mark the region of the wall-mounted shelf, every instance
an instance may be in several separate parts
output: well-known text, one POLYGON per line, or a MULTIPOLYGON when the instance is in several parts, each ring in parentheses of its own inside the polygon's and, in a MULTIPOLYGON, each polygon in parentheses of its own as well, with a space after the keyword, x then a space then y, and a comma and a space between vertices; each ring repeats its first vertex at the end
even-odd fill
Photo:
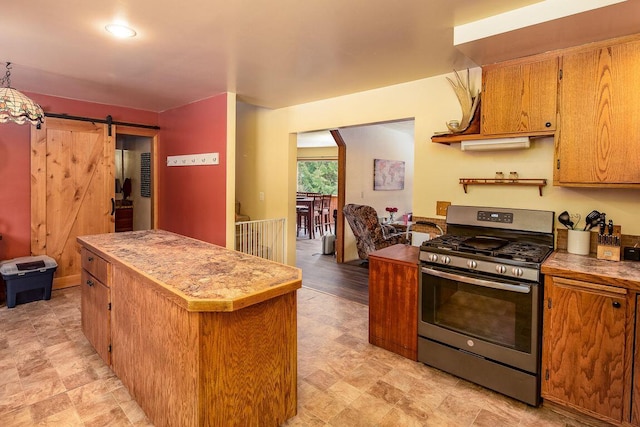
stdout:
POLYGON ((527 186, 537 186, 539 190, 539 195, 542 196, 542 187, 547 185, 547 179, 511 179, 505 178, 501 179, 491 178, 460 178, 460 182, 463 186, 464 192, 467 193, 467 185, 504 185, 527 186))
POLYGON ((536 138, 554 136, 555 132, 551 130, 549 131, 542 131, 522 133, 513 133, 496 135, 476 134, 455 134, 435 135, 431 137, 432 142, 449 145, 453 143, 469 140, 482 140, 500 138, 508 138, 526 136, 532 138, 536 138))

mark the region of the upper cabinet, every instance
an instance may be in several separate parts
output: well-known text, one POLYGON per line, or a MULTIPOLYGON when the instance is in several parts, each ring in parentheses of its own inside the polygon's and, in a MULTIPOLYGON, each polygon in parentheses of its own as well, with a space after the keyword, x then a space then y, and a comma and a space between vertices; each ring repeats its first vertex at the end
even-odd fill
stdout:
POLYGON ((640 41, 633 40, 622 43, 614 43, 564 54, 562 58, 562 79, 560 85, 560 121, 556 138, 554 184, 572 186, 640 187, 640 41))
POLYGON ((493 135, 552 131, 556 129, 557 103, 557 93, 559 73, 559 60, 557 56, 542 58, 538 57, 534 59, 528 58, 483 67, 482 113, 481 132, 486 135, 493 135))

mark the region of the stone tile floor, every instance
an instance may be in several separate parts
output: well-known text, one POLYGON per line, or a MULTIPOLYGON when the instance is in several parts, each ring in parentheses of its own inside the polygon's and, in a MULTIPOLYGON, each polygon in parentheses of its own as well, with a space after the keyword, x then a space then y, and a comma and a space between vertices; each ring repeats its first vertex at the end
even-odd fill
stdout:
MULTIPOLYGON (((368 344, 368 306, 304 288, 298 292, 298 415, 286 422, 287 426, 582 426, 581 422, 555 413, 546 408, 533 408, 442 372, 368 344)), ((12 309, 0 307, 0 426, 147 426, 152 425, 119 380, 97 355, 81 332, 80 317, 80 291, 78 287, 54 291, 51 300, 19 305, 12 309)))

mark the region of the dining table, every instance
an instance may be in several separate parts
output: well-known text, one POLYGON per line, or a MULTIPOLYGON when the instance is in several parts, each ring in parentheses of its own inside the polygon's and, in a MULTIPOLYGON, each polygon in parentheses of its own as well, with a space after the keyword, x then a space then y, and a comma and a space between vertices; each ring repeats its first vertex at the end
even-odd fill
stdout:
POLYGON ((306 222, 307 232, 310 239, 314 238, 313 213, 314 197, 296 197, 296 215, 301 210, 306 209, 306 222))

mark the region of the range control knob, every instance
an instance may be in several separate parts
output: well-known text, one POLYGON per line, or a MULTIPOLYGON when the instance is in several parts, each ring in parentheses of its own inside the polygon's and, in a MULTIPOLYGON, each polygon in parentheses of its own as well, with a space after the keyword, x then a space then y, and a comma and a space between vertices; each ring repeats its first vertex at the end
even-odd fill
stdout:
POLYGON ((430 254, 428 258, 429 260, 429 261, 433 262, 437 262, 438 260, 438 255, 436 254, 430 254))
POLYGON ((476 269, 477 267, 477 262, 474 260, 468 260, 467 263, 467 267, 471 269, 476 269))
POLYGON ((522 269, 518 267, 514 267, 512 270, 512 274, 517 277, 522 277, 523 275, 523 271, 522 269))
POLYGON ((442 256, 441 259, 441 263, 444 264, 449 264, 451 262, 451 258, 448 256, 442 256))
POLYGON ((497 265, 495 268, 496 272, 500 274, 502 274, 506 273, 507 269, 506 266, 502 265, 497 265))

